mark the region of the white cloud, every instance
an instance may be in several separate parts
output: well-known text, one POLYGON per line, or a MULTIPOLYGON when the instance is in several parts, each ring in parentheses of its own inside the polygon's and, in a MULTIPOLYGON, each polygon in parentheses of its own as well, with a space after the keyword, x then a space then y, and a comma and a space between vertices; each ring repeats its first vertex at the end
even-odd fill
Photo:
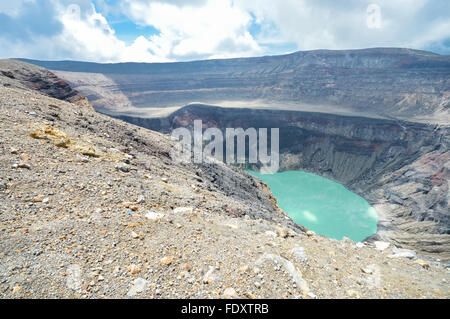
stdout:
MULTIPOLYGON (((31 16, 29 12, 31 0, 26 0, 14 7, 0 7, 0 12, 9 12, 6 26, 10 31, 19 28, 19 32, 12 33, 10 32, 0 33, 0 51, 3 58, 16 57, 22 57, 51 60, 68 59, 101 62, 121 62, 125 61, 148 62, 165 61, 165 57, 152 54, 152 50, 158 52, 153 43, 141 36, 137 37, 133 44, 127 46, 124 42, 117 38, 114 31, 109 25, 105 17, 96 11, 90 2, 80 1, 76 4, 72 4, 68 1, 44 0, 48 9, 38 17, 31 16), (29 35, 31 28, 26 27, 27 21, 34 18, 36 25, 47 25, 52 18, 55 22, 53 29, 46 30, 29 35), (36 22, 38 18, 43 21, 36 22), (13 10, 17 15, 12 15, 13 10)), ((39 4, 41 8, 44 1, 39 4)))
POLYGON ((84 60, 93 61, 113 62, 126 61, 134 61, 138 62, 145 61, 151 62, 160 60, 164 57, 158 57, 151 54, 149 50, 153 45, 143 37, 138 37, 132 45, 128 46, 122 41, 117 38, 114 31, 103 16, 92 9, 92 12, 85 17, 78 15, 76 11, 72 12, 66 8, 62 7, 63 12, 60 19, 64 28, 62 32, 56 39, 64 48, 72 50, 75 56, 80 57, 84 60))
POLYGON ((434 48, 450 54, 450 3, 446 0, 350 0, 343 2, 332 0, 286 0, 280 1, 264 0, 124 0, 115 5, 104 0, 17 0, 19 1, 0 1, 0 57, 23 57, 53 60, 62 59, 85 60, 99 62, 147 61, 154 62, 263 55, 275 47, 297 48, 301 50, 322 49, 345 49, 384 46, 407 47, 422 49, 434 48), (130 45, 118 38, 108 19, 111 11, 116 15, 123 13, 136 24, 153 27, 158 30, 158 34, 147 37, 136 32, 136 39, 130 45), (381 20, 380 28, 368 28, 367 23, 367 8, 372 2, 380 6, 381 20), (80 16, 71 14, 67 10, 73 2, 80 7, 80 16), (94 2, 100 12, 95 11, 94 2))
POLYGON ((228 0, 216 0, 185 2, 181 5, 176 5, 178 1, 162 2, 156 1, 148 2, 127 0, 123 6, 130 18, 137 23, 145 25, 150 25, 160 30, 160 34, 150 37, 151 42, 155 43, 169 58, 187 60, 185 59, 212 57, 232 57, 258 54, 262 52, 258 44, 253 38, 248 31, 252 18, 249 13, 234 5, 228 0))
POLYGON ((350 0, 345 2, 328 0, 317 1, 295 0, 274 1, 270 0, 234 0, 238 5, 256 16, 259 23, 263 26, 262 32, 257 38, 258 43, 273 43, 277 41, 295 42, 300 50, 325 49, 344 49, 383 46, 425 48, 432 43, 450 38, 450 30, 447 26, 450 21, 450 3, 446 0, 350 0), (370 28, 367 24, 367 9, 371 4, 375 4, 380 8, 381 22, 380 28, 370 28))

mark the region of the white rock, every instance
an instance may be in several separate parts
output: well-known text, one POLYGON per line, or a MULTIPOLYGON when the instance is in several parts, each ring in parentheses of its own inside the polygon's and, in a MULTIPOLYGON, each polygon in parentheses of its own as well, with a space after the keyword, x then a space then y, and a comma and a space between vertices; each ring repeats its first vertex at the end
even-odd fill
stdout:
POLYGON ((403 258, 416 259, 417 257, 417 255, 415 251, 406 249, 401 249, 394 247, 393 246, 392 252, 393 250, 393 254, 388 256, 388 257, 393 258, 403 258))
POLYGON ((306 235, 309 237, 315 236, 317 234, 313 231, 310 231, 310 230, 306 232, 306 235))
POLYGON ((223 293, 223 297, 227 299, 237 298, 237 293, 234 288, 228 287, 230 288, 226 288, 223 293))
POLYGON ((278 255, 265 253, 260 257, 256 263, 257 265, 261 265, 264 261, 268 260, 280 265, 284 267, 287 272, 291 275, 294 282, 304 293, 308 293, 309 289, 307 284, 305 280, 303 279, 301 274, 297 269, 292 262, 278 255))
POLYGON ((358 248, 362 248, 365 247, 365 244, 361 242, 357 242, 359 243, 356 243, 356 247, 358 248))
POLYGON ((152 211, 145 213, 145 217, 153 221, 156 221, 160 219, 165 216, 165 215, 161 213, 151 212, 152 211))
POLYGON ((376 249, 380 251, 382 251, 386 249, 390 246, 390 243, 388 242, 378 241, 376 241, 374 242, 375 248, 376 249))
POLYGON ((308 295, 307 296, 311 297, 309 298, 317 299, 317 297, 314 293, 310 292, 306 294, 308 295))
POLYGON ((275 232, 271 231, 266 231, 265 234, 266 235, 270 237, 277 237, 277 234, 275 232))
POLYGON ((142 278, 138 278, 136 279, 135 279, 130 289, 127 294, 127 296, 132 297, 136 296, 136 294, 141 293, 146 289, 147 282, 148 281, 142 278))
POLYGON ((141 194, 138 198, 137 203, 140 204, 145 203, 145 197, 142 195, 141 194))
POLYGON ((291 253, 296 262, 300 264, 304 264, 307 260, 307 256, 304 248, 298 245, 296 245, 291 251, 291 253))
POLYGON ((193 212, 193 208, 191 207, 179 207, 174 209, 174 213, 178 214, 183 213, 191 213, 193 212))
POLYGON ((239 229, 239 226, 237 224, 233 223, 225 223, 224 225, 233 229, 239 229))
POLYGON ((66 274, 67 272, 66 284, 69 289, 76 290, 80 289, 81 287, 82 282, 81 277, 81 269, 79 265, 74 264, 67 267, 66 274))
POLYGON ((209 266, 209 268, 208 272, 204 275, 203 279, 203 283, 206 284, 210 283, 218 279, 218 275, 214 273, 215 271, 215 267, 211 266, 209 266))

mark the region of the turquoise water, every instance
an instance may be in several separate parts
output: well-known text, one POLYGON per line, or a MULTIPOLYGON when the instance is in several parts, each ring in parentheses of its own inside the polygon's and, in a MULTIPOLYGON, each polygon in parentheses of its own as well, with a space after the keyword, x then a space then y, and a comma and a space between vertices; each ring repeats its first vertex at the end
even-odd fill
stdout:
POLYGON ((248 170, 247 172, 263 180, 270 188, 277 200, 278 205, 297 223, 321 235, 340 240, 345 236, 357 242, 363 240, 376 232, 378 218, 375 210, 369 205, 365 199, 350 191, 340 184, 317 175, 299 171, 288 171, 272 174, 263 174, 248 170))

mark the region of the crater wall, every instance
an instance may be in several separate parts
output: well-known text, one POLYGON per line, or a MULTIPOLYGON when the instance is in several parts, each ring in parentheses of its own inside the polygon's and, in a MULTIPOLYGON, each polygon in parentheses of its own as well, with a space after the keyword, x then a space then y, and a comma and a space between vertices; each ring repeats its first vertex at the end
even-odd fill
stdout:
POLYGON ((376 209, 379 215, 378 233, 368 240, 380 239, 394 241, 398 246, 410 248, 426 253, 440 254, 447 257, 450 250, 450 216, 448 210, 448 183, 450 172, 448 164, 450 155, 448 150, 450 133, 448 127, 395 120, 342 116, 327 114, 289 111, 224 108, 202 105, 188 105, 168 117, 157 119, 149 119, 124 116, 119 116, 122 120, 166 134, 179 127, 187 127, 192 129, 194 120, 201 119, 205 128, 209 127, 228 128, 280 128, 280 170, 302 170, 314 173, 336 181, 362 196, 376 209))

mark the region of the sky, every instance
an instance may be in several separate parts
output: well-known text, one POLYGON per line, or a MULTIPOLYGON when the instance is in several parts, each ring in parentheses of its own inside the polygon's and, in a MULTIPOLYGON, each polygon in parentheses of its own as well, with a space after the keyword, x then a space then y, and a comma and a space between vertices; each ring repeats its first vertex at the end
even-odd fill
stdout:
POLYGON ((450 54, 450 0, 234 0, 4 0, 0 0, 0 58, 11 58, 16 57, 45 60, 73 60, 97 62, 165 62, 284 54, 302 50, 329 49, 353 49, 375 47, 404 47, 431 51, 442 54, 450 54))

